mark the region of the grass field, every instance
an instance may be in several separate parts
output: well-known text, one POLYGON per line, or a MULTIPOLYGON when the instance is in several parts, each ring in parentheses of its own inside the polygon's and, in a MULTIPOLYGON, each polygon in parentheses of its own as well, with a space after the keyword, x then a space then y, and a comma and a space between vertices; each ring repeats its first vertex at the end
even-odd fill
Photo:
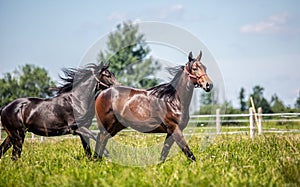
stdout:
POLYGON ((196 164, 188 160, 180 150, 176 155, 177 145, 173 146, 171 155, 165 163, 151 164, 141 167, 129 165, 138 159, 146 162, 159 156, 160 152, 159 148, 152 149, 146 153, 141 152, 137 154, 113 145, 122 142, 130 147, 144 148, 163 141, 163 136, 144 135, 134 132, 125 132, 113 138, 109 147, 112 154, 121 155, 118 157, 96 161, 85 158, 79 138, 63 139, 48 139, 44 141, 26 139, 24 144, 22 158, 15 162, 10 160, 11 150, 7 152, 0 161, 0 186, 300 186, 300 134, 270 134, 258 136, 252 140, 246 135, 220 135, 211 138, 204 136, 190 136, 188 142, 197 159, 196 164), (130 161, 116 163, 120 157, 130 161))

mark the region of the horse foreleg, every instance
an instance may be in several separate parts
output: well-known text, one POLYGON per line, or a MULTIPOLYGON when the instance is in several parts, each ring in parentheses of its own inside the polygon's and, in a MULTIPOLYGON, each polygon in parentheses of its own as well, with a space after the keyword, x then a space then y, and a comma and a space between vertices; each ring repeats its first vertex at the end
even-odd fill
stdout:
POLYGON ((85 137, 90 138, 96 141, 97 141, 96 135, 91 131, 85 127, 81 127, 77 129, 76 128, 75 133, 85 137))
POLYGON ((4 155, 7 150, 12 146, 12 143, 9 136, 7 136, 0 146, 0 158, 4 155))
MULTIPOLYGON (((95 134, 91 131, 85 127, 80 127, 80 128, 75 130, 75 133, 80 135, 81 141, 85 152, 88 158, 90 158, 92 154, 91 153, 90 143, 89 138, 93 139, 93 140, 97 141, 97 138, 95 134)), ((107 157, 109 157, 109 153, 107 149, 105 147, 104 151, 104 155, 107 157)))
POLYGON ((163 162, 165 161, 169 153, 170 149, 174 142, 174 138, 173 138, 172 134, 167 134, 167 136, 164 142, 163 148, 161 154, 161 158, 159 159, 163 162))
POLYGON ((196 161, 196 159, 189 147, 187 143, 188 142, 186 142, 181 130, 177 127, 178 128, 175 128, 173 133, 172 135, 174 138, 177 144, 181 149, 187 157, 187 158, 193 160, 191 161, 196 161))
POLYGON ((91 158, 92 152, 91 154, 90 142, 89 138, 82 135, 79 135, 82 143, 82 145, 84 149, 85 153, 88 158, 91 158))

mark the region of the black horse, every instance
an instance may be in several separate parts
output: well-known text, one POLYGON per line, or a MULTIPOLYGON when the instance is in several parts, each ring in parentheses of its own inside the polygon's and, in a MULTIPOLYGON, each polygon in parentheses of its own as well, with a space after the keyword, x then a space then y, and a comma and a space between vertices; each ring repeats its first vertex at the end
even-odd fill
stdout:
POLYGON ((12 158, 14 161, 21 156, 23 141, 24 143, 25 133, 28 131, 41 136, 57 136, 69 134, 79 135, 84 149, 87 156, 90 157, 91 153, 89 138, 96 139, 94 134, 88 129, 91 125, 94 114, 95 95, 99 92, 115 84, 118 84, 114 76, 108 69, 109 65, 99 64, 101 65, 89 64, 84 67, 76 69, 75 68, 63 69, 64 77, 60 76, 61 80, 64 82, 61 87, 57 87, 57 96, 50 98, 35 98, 31 97, 27 98, 20 98, 13 101, 4 107, 0 109, 0 113, 2 125, 7 133, 7 136, 0 146, 0 158, 13 145, 12 158))

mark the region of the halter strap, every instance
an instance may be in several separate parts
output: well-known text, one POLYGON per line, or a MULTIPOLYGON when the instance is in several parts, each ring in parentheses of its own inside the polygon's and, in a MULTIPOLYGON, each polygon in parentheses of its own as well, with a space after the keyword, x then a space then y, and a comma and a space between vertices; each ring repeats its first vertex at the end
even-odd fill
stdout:
POLYGON ((94 73, 94 77, 95 79, 99 84, 101 82, 94 73))
POLYGON ((203 76, 207 75, 205 74, 207 73, 204 73, 199 76, 193 75, 187 70, 186 66, 185 65, 184 70, 188 75, 190 78, 199 79, 203 76))
POLYGON ((108 88, 110 87, 110 86, 102 82, 98 82, 99 84, 108 88))
POLYGON ((93 69, 92 71, 93 75, 98 84, 99 84, 108 88, 110 87, 110 86, 100 81, 97 77, 93 69))

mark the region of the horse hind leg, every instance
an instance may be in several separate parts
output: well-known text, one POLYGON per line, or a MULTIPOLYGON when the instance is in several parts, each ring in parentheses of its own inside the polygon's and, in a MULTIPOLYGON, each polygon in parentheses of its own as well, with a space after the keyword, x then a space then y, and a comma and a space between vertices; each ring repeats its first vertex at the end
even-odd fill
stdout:
POLYGON ((7 150, 12 146, 12 143, 9 136, 7 136, 0 146, 0 158, 4 155, 7 150))
POLYGON ((109 138, 113 137, 114 136, 123 129, 125 128, 127 128, 120 123, 118 122, 116 123, 112 123, 112 128, 108 130, 105 129, 104 126, 99 126, 99 122, 98 124, 100 132, 98 134, 95 149, 94 157, 95 159, 99 158, 102 159, 103 153, 106 157, 110 157, 108 150, 106 148, 107 143, 109 138))
POLYGON ((11 138, 13 146, 12 156, 12 160, 16 160, 21 157, 22 148, 24 141, 25 136, 25 132, 21 129, 22 130, 17 130, 17 132, 12 133, 12 140, 11 138))
POLYGON ((109 157, 109 153, 106 149, 106 147, 108 140, 111 136, 106 132, 100 131, 98 134, 95 148, 94 157, 96 159, 102 159, 103 154, 104 154, 109 157))

